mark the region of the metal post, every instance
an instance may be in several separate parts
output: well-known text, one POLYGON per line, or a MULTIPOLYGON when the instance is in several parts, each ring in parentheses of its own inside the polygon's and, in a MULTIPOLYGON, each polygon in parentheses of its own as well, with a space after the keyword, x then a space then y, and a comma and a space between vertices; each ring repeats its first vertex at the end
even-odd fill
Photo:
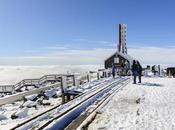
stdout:
POLYGON ((160 75, 161 71, 160 73, 161 70, 160 69, 160 65, 158 65, 158 73, 160 77, 161 73, 160 75))
POLYGON ((87 81, 90 82, 90 77, 88 73, 87 76, 87 81))
POLYGON ((67 85, 66 76, 62 76, 61 79, 61 85, 62 99, 62 104, 66 103, 65 102, 65 92, 67 88, 67 85))
POLYGON ((75 75, 73 75, 73 84, 74 86, 78 86, 78 82, 75 75))
POLYGON ((102 72, 103 78, 105 78, 105 71, 102 72))
POLYGON ((98 71, 97 74, 97 80, 100 80, 100 75, 98 71))
POLYGON ((106 79, 107 75, 106 71, 104 71, 104 72, 104 76, 106 79))
POLYGON ((105 74, 106 72, 106 79, 108 76, 108 71, 106 69, 105 74))
POLYGON ((168 74, 170 77, 171 75, 171 73, 169 69, 168 74))

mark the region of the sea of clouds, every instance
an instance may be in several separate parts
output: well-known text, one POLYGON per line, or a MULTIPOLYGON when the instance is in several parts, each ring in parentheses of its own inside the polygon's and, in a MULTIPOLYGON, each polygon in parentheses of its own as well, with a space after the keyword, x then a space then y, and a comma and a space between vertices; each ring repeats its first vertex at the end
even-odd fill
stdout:
POLYGON ((46 65, 42 66, 0 66, 0 85, 4 85, 15 84, 24 79, 37 78, 39 78, 43 76, 43 75, 50 74, 59 74, 76 73, 85 73, 89 71, 96 70, 100 69, 98 68, 103 68, 103 66, 101 65, 63 65, 51 65, 47 66, 46 65))
MULTIPOLYGON (((61 49, 57 47, 43 55, 30 56, 10 57, 0 57, 0 84, 12 84, 16 83, 25 78, 38 78, 46 74, 57 74, 71 72, 86 72, 90 70, 98 70, 99 68, 103 68, 105 59, 107 58, 114 53, 117 49, 113 47, 114 48, 105 48, 81 49, 71 49, 69 48, 61 49)), ((167 66, 165 67, 171 66, 175 67, 175 59, 173 58, 175 53, 175 47, 165 47, 167 48, 159 47, 131 47, 133 48, 128 48, 128 54, 135 58, 139 60, 143 66, 150 65, 156 65, 167 66)))

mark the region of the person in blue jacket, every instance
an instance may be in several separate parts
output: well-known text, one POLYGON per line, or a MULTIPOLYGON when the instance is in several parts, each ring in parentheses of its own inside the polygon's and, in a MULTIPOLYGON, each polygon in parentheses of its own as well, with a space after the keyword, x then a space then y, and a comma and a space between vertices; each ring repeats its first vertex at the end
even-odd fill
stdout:
POLYGON ((134 60, 133 59, 132 72, 134 78, 132 79, 134 80, 133 83, 134 84, 136 84, 136 78, 138 75, 138 66, 136 61, 134 60))
POLYGON ((116 70, 116 68, 113 64, 112 69, 112 74, 113 78, 115 78, 116 70))

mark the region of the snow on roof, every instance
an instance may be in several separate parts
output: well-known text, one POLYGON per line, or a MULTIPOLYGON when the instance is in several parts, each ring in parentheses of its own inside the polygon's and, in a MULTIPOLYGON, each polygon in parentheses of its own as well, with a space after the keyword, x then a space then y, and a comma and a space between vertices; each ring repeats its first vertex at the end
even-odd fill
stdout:
POLYGON ((130 62, 134 61, 132 60, 137 60, 135 59, 129 55, 127 54, 116 51, 116 52, 106 59, 105 61, 112 57, 113 55, 117 55, 116 54, 121 56, 130 62))

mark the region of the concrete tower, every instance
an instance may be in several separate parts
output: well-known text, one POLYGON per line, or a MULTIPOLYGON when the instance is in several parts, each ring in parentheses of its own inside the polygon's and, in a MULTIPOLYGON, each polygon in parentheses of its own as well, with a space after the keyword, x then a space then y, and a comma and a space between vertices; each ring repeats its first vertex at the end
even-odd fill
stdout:
POLYGON ((119 24, 119 41, 118 50, 120 53, 127 54, 126 40, 127 30, 127 25, 125 24, 119 24))

